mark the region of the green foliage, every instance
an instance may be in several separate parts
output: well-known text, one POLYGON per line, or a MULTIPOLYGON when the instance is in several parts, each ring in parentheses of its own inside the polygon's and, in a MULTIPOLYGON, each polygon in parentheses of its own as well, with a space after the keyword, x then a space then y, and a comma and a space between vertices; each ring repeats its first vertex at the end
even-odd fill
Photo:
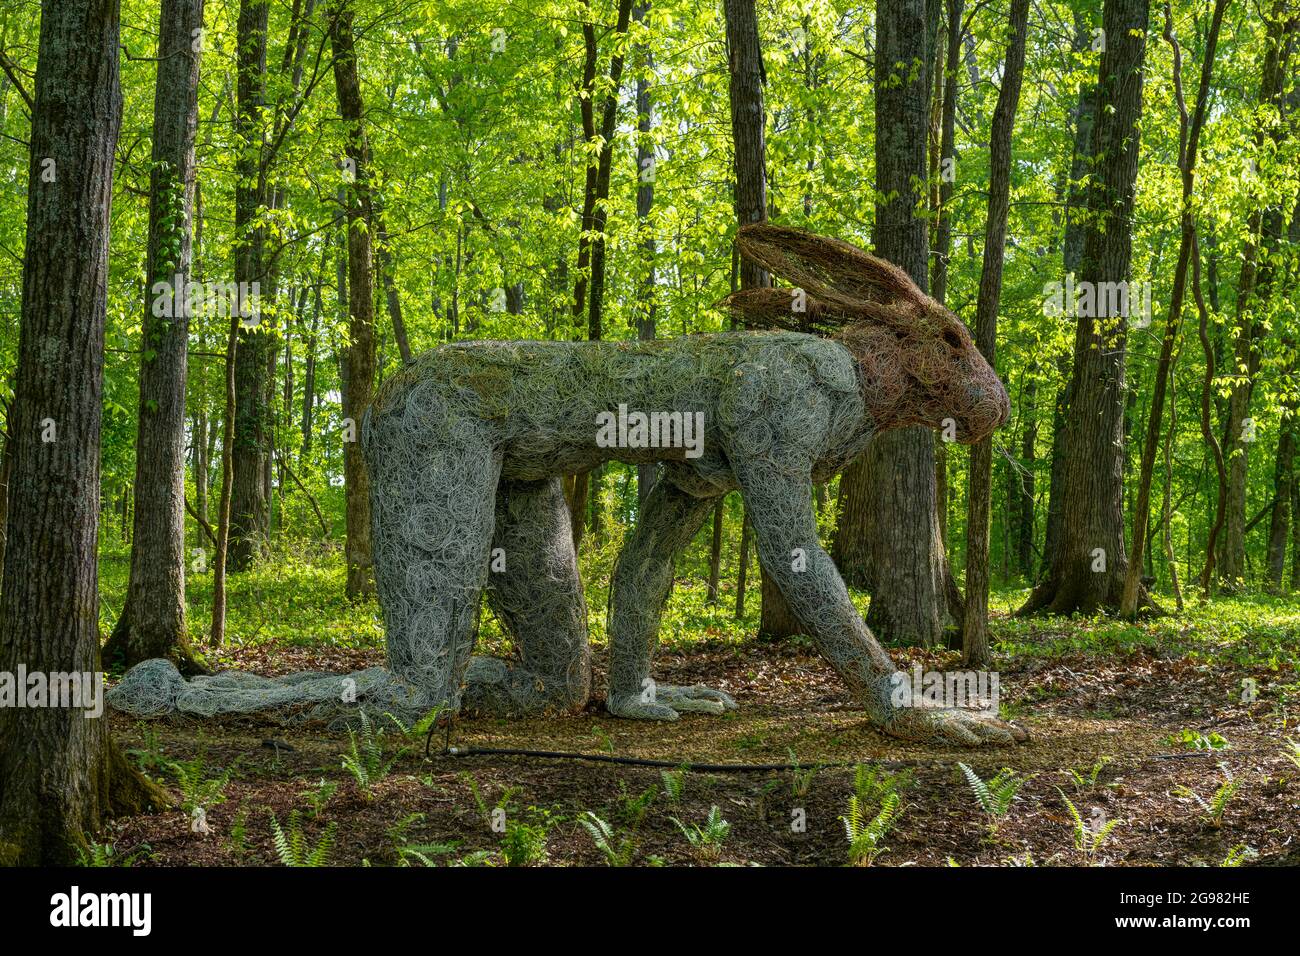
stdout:
POLYGON ((662 770, 660 774, 664 793, 670 802, 679 804, 685 790, 686 772, 682 769, 662 770))
POLYGON ((300 792, 299 796, 304 797, 311 806, 313 819, 319 819, 322 813, 338 789, 338 783, 334 781, 327 781, 322 777, 315 788, 300 792))
POLYGON ((82 867, 99 868, 117 866, 117 861, 113 855, 114 849, 112 844, 101 844, 93 840, 88 842, 86 848, 78 848, 78 865, 82 867))
POLYGON ((460 778, 470 789, 478 815, 486 827, 494 830, 499 829, 495 824, 506 815, 512 801, 520 788, 516 786, 512 786, 505 788, 493 806, 489 806, 476 780, 470 772, 466 771, 460 774, 460 778))
POLYGON ((1187 728, 1166 738, 1166 743, 1170 745, 1179 746, 1198 751, 1208 751, 1230 749, 1229 742, 1215 731, 1207 735, 1187 728))
POLYGON ((1074 782, 1076 791, 1081 791, 1087 788, 1095 787, 1101 773, 1107 765, 1113 762, 1113 757, 1104 754, 1088 770, 1081 772, 1071 768, 1069 772, 1074 782))
POLYGON ((622 867, 631 865, 637 846, 635 832, 631 829, 620 832, 592 811, 584 811, 578 821, 591 837, 595 845, 609 866, 622 867))
POLYGON ((405 752, 403 748, 386 757, 382 732, 374 728, 364 710, 359 710, 360 734, 349 728, 350 750, 342 756, 342 767, 352 775, 366 799, 372 798, 374 787, 387 777, 393 766, 405 752))
POLYGON ((723 845, 731 829, 731 825, 722 816, 720 808, 715 805, 710 808, 708 816, 703 824, 685 824, 675 817, 670 818, 686 838, 694 853, 701 859, 707 861, 715 861, 720 857, 723 845))
POLYGON ((136 726, 143 739, 139 748, 127 748, 126 754, 135 760, 137 768, 143 773, 150 775, 156 771, 168 769, 170 764, 162 750, 157 727, 143 722, 137 722, 136 726))
POLYGON ((1258 858, 1258 852, 1253 848, 1245 844, 1236 844, 1229 852, 1220 866, 1228 868, 1235 868, 1258 858))
POLYGON ((988 818, 991 829, 996 827, 999 822, 1007 817, 1018 792, 1034 775, 1023 777, 1008 768, 1001 768, 995 776, 986 781, 980 778, 974 770, 964 763, 959 762, 958 765, 965 777, 973 793, 980 808, 988 818))
POLYGON ((1300 770, 1300 742, 1289 738, 1285 742, 1283 750, 1284 756, 1300 770))
POLYGON ((793 768, 791 782, 791 795, 797 798, 806 797, 811 789, 813 781, 820 768, 815 765, 807 768, 801 767, 793 751, 788 749, 789 762, 793 768))
POLYGON ((912 785, 912 773, 907 770, 894 773, 874 764, 859 764, 854 769, 854 792, 849 798, 846 816, 841 817, 849 844, 849 865, 870 866, 886 849, 884 841, 906 808, 901 804, 901 793, 912 785))
POLYGON ((1120 822, 1118 818, 1106 820, 1094 826, 1084 821, 1076 807, 1059 787, 1057 789, 1066 807, 1072 822, 1072 835, 1074 846, 1086 859, 1091 860, 1120 822))
POLYGON ((1216 789, 1213 795, 1207 800, 1188 787, 1181 785, 1175 788, 1175 794, 1194 802, 1215 829, 1222 826, 1224 816, 1229 805, 1241 787, 1243 780, 1234 777, 1226 764, 1220 764, 1220 769, 1224 776, 1224 780, 1216 789))
MULTIPOLYGON (((652 786, 638 794, 628 794, 624 788, 620 801, 620 809, 619 814, 622 820, 630 826, 637 827, 642 823, 649 809, 657 797, 659 792, 658 787, 652 786)), ((625 784, 620 785, 625 788, 625 784)))
POLYGON ((247 837, 247 828, 250 809, 242 803, 233 818, 227 843, 227 849, 236 856, 241 856, 248 850, 247 837))
POLYGON ((513 818, 507 821, 501 844, 501 852, 507 867, 518 867, 534 865, 544 862, 547 858, 546 847, 549 827, 548 821, 535 819, 530 822, 513 818))
POLYGON ((900 795, 894 791, 883 795, 873 816, 868 817, 869 809, 865 809, 868 805, 855 794, 849 798, 847 814, 842 818, 849 843, 848 857, 851 865, 870 866, 885 849, 883 842, 903 812, 900 806, 900 795))
POLYGON ((187 761, 170 761, 167 766, 174 776, 181 795, 181 807, 188 813, 209 808, 224 802, 226 797, 224 792, 233 774, 233 768, 228 768, 209 778, 206 762, 206 747, 201 743, 196 756, 187 761))
POLYGON ((854 794, 865 806, 881 802, 886 795, 892 793, 901 793, 912 785, 913 777, 911 769, 897 772, 891 772, 877 764, 857 764, 854 773, 854 794))
POLYGON ((416 811, 404 817, 388 829, 389 840, 398 866, 408 867, 418 865, 429 867, 437 866, 434 857, 449 855, 455 851, 456 843, 409 843, 409 833, 412 828, 425 820, 425 814, 416 811))
POLYGON ((329 858, 334 846, 338 828, 337 822, 331 821, 324 829, 314 845, 309 842, 303 831, 299 811, 295 809, 290 812, 287 831, 283 829, 273 812, 269 816, 275 850, 280 861, 285 867, 323 867, 328 865, 329 858))

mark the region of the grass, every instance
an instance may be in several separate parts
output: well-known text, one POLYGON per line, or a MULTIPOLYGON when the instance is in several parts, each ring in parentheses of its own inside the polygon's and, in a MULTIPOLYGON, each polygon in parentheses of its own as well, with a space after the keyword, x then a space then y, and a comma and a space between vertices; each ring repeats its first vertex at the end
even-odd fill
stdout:
MULTIPOLYGON (((1300 664, 1300 602, 1256 593, 1218 597, 1209 604, 1190 599, 1184 613, 1172 613, 1134 623, 1107 617, 1036 617, 1025 619, 1010 616, 1029 594, 1024 586, 996 586, 991 596, 990 641, 999 656, 1056 658, 1073 654, 1119 657, 1138 649, 1157 649, 1200 662, 1230 663, 1274 672, 1300 664)), ((228 576, 228 642, 240 647, 383 649, 383 630, 379 607, 373 600, 353 605, 344 598, 345 571, 337 546, 278 539, 273 556, 246 572, 228 576)), ((760 610, 758 568, 752 554, 744 618, 735 618, 736 554, 724 552, 718 602, 707 601, 707 526, 677 566, 675 588, 663 616, 659 637, 662 648, 682 652, 740 646, 757 632, 760 610)), ((610 575, 626 529, 615 525, 600 542, 586 540, 580 560, 588 602, 590 639, 595 647, 606 645, 605 616, 610 575)), ((101 632, 109 633, 125 598, 129 564, 128 547, 107 534, 100 556, 101 632)), ((189 635, 198 647, 205 647, 210 620, 212 573, 188 574, 189 635)), ((509 642, 491 613, 481 617, 480 642, 489 654, 509 651, 509 642)), ((870 601, 865 594, 851 588, 851 596, 864 614, 870 601)), ((1300 696, 1300 684, 1274 688, 1287 697, 1300 696)), ((807 638, 792 639, 809 647, 807 638)))

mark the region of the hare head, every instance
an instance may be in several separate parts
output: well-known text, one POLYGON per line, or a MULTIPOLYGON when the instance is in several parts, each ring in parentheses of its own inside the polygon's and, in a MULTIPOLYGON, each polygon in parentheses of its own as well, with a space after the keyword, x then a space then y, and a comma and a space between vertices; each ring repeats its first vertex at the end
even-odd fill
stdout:
POLYGON ((1002 382, 976 346, 965 326, 953 313, 921 291, 904 271, 847 243, 793 228, 755 222, 740 229, 737 241, 743 255, 796 285, 801 294, 793 295, 791 289, 748 289, 728 297, 724 304, 750 325, 828 331, 854 355, 860 367, 864 404, 879 430, 915 425, 951 430, 957 441, 970 444, 986 437, 1009 419, 1009 400, 1002 382))

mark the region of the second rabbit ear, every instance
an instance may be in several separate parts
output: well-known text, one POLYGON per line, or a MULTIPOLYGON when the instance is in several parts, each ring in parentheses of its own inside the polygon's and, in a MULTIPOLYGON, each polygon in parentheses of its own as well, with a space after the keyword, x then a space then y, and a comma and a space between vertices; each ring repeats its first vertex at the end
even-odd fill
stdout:
POLYGON ((926 305, 928 298, 903 270, 848 243, 792 227, 778 226, 763 222, 745 225, 738 230, 737 243, 742 254, 750 260, 828 303, 855 306, 865 303, 926 305))

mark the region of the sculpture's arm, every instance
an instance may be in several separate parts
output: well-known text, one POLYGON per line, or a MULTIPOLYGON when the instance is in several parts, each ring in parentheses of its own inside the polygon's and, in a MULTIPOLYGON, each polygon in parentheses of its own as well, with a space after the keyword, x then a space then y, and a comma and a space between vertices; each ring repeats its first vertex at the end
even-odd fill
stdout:
POLYGON ((894 697, 896 667, 861 619, 832 560, 820 546, 812 507, 810 465, 780 455, 732 462, 753 528, 762 566, 781 591, 791 609, 821 653, 841 677, 874 724, 893 736, 917 740, 935 740, 954 744, 1009 743, 1025 736, 1023 731, 1002 722, 959 710, 928 710, 896 705, 894 697))

